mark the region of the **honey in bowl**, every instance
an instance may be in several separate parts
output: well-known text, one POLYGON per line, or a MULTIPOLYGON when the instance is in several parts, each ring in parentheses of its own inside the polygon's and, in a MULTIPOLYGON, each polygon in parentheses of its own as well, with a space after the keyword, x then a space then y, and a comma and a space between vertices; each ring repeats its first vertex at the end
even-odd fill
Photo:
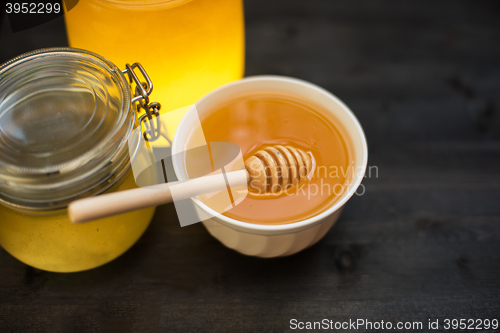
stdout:
MULTIPOLYGON (((261 193, 250 188, 247 197, 237 205, 223 213, 228 217, 241 221, 259 224, 285 224, 301 221, 317 215, 326 210, 347 190, 348 181, 354 171, 350 164, 352 149, 340 122, 326 112, 319 106, 311 102, 281 93, 264 92, 257 94, 245 95, 225 102, 200 116, 201 124, 207 142, 231 142, 239 145, 245 160, 260 150, 277 145, 288 146, 301 150, 313 157, 313 169, 309 172, 307 181, 299 184, 277 194, 261 193)), ((187 161, 187 172, 190 178, 201 176, 197 174, 193 166, 187 161)))

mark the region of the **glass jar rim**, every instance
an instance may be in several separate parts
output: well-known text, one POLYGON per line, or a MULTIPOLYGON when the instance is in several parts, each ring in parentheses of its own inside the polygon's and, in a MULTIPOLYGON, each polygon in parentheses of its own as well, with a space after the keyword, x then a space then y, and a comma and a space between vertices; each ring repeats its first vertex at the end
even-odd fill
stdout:
POLYGON ((0 203, 24 211, 57 210, 66 207, 69 202, 77 198, 103 192, 121 178, 129 168, 129 148, 127 142, 131 135, 135 120, 129 83, 119 68, 109 60, 90 51, 73 48, 48 48, 25 53, 0 65, 0 203), (47 123, 60 121, 60 126, 51 126, 46 136, 54 135, 56 139, 47 139, 47 145, 42 152, 31 149, 39 143, 29 137, 29 130, 37 131, 36 122, 44 119, 47 123), (42 98, 50 106, 50 99, 60 89, 61 93, 54 102, 61 100, 72 110, 65 119, 64 113, 43 108, 43 102, 37 102, 42 98), (95 102, 93 113, 83 109, 95 102), (43 112, 48 113, 50 119, 38 117, 43 112), (54 145, 56 153, 51 156, 52 151, 50 145, 54 145), (12 123, 20 128, 7 129, 12 123), (35 120, 31 126, 29 119, 35 120), (66 138, 74 138, 76 143, 66 138), (71 146, 67 150, 63 144, 71 146), (35 99, 29 103, 24 100, 35 99), (57 134, 63 139, 58 141, 57 134))

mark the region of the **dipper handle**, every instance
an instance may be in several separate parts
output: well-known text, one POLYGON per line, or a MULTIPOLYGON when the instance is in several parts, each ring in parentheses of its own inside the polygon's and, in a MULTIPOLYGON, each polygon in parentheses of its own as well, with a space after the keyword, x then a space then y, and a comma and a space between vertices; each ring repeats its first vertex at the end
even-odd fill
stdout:
POLYGON ((201 194, 224 190, 227 188, 225 177, 232 186, 247 185, 247 173, 245 169, 239 171, 231 172, 224 174, 216 174, 188 180, 184 181, 172 182, 110 193, 100 195, 77 200, 70 203, 68 207, 68 212, 70 219, 73 223, 80 223, 140 209, 168 203, 173 201, 172 194, 172 190, 175 186, 175 199, 180 200, 196 196, 201 194))
POLYGON ((225 177, 231 186, 249 185, 251 192, 258 194, 279 194, 289 187, 297 184, 302 180, 306 179, 313 166, 312 156, 299 149, 288 146, 274 145, 258 151, 245 161, 245 170, 236 171, 223 174, 218 174, 177 182, 173 182, 128 190, 99 195, 74 201, 68 207, 68 212, 70 219, 73 223, 79 223, 140 209, 172 202, 172 190, 175 186, 175 199, 179 200, 194 197, 198 195, 223 190, 227 188, 225 177))

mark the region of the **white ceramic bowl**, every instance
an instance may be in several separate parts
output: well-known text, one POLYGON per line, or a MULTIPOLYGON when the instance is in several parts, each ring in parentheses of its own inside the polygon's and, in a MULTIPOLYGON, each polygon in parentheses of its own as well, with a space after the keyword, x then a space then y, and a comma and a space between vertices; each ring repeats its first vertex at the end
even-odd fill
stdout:
MULTIPOLYGON (((366 169, 368 153, 366 139, 361 126, 351 110, 339 99, 327 91, 313 84, 297 79, 278 76, 256 76, 246 78, 224 86, 210 93, 197 102, 196 107, 199 114, 207 112, 222 102, 236 97, 254 92, 270 91, 291 94, 320 105, 327 112, 341 122, 353 148, 352 164, 357 169, 352 174, 349 187, 337 201, 325 211, 309 219, 289 224, 273 225, 256 224, 239 221, 219 214, 197 199, 193 199, 196 205, 205 212, 215 217, 202 221, 209 232, 226 246, 243 254, 261 257, 274 257, 292 255, 312 245, 321 239, 338 219, 344 205, 356 191, 362 180, 366 169)), ((180 156, 187 142, 191 128, 195 125, 192 121, 193 117, 184 117, 176 131, 172 146, 172 156, 180 156)), ((173 161, 174 170, 179 180, 188 180, 184 159, 178 158, 173 161)))

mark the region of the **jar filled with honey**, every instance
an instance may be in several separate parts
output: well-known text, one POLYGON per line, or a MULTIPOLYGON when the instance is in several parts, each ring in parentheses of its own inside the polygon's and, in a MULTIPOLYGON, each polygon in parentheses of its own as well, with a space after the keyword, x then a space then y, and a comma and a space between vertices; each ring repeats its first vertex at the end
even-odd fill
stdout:
POLYGON ((155 211, 154 207, 131 212, 80 225, 71 223, 66 212, 67 205, 73 200, 106 192, 128 189, 136 186, 130 168, 129 141, 139 143, 140 138, 133 138, 132 131, 138 123, 135 106, 151 93, 152 85, 141 65, 135 64, 122 71, 110 61, 94 53, 78 49, 58 48, 39 50, 22 55, 0 66, 0 244, 5 250, 24 263, 40 269, 58 272, 73 272, 93 268, 109 262, 123 253, 137 241, 149 224, 155 211), (148 83, 142 85, 136 74, 138 68, 148 83), (135 89, 139 94, 131 93, 131 80, 143 87, 135 89))
POLYGON ((162 100, 163 111, 169 111, 193 104, 203 96, 216 88, 242 77, 244 68, 244 25, 242 0, 81 0, 72 8, 66 8, 65 19, 69 46, 93 51, 118 64, 126 63, 130 59, 140 59, 142 65, 147 68, 155 85, 155 95, 162 100))

